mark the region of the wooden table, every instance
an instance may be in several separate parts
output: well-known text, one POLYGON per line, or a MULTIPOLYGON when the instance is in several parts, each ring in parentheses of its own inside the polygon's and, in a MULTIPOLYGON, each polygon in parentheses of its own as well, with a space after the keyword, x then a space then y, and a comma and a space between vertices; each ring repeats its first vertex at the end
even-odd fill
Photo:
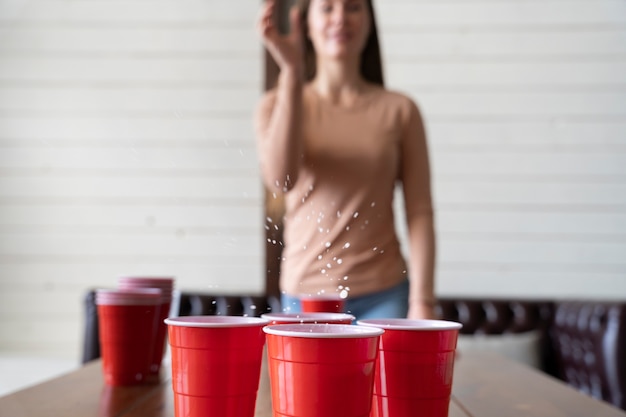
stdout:
MULTIPOLYGON (((460 356, 455 365, 453 396, 450 406, 449 417, 516 417, 520 416, 549 417, 626 417, 625 412, 576 391, 565 384, 528 367, 491 354, 477 354, 469 352, 460 356)), ((0 398, 0 417, 47 417, 52 416, 79 417, 174 417, 173 396, 169 374, 169 369, 165 368, 160 382, 150 385, 131 387, 108 387, 103 382, 100 361, 95 361, 76 371, 41 384, 0 398)), ((264 361, 255 417, 271 417, 270 390, 266 364, 264 361)))

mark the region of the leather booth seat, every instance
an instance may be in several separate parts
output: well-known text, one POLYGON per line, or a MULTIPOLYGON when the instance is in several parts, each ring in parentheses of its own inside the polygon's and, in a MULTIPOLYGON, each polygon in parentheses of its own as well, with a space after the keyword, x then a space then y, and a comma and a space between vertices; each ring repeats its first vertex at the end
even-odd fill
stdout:
MULTIPOLYGON (((486 299, 441 298, 436 306, 437 312, 442 319, 457 321, 463 324, 461 335, 494 335, 523 334, 531 331, 540 332, 541 337, 539 346, 540 368, 546 373, 562 380, 581 391, 626 410, 626 302, 608 302, 596 300, 563 301, 552 300, 486 299)), ((182 292, 177 304, 177 315, 238 315, 259 316, 265 312, 280 311, 280 300, 274 296, 205 294, 182 292)), ((88 291, 85 298, 85 318, 83 363, 99 357, 98 320, 94 292, 88 291)))

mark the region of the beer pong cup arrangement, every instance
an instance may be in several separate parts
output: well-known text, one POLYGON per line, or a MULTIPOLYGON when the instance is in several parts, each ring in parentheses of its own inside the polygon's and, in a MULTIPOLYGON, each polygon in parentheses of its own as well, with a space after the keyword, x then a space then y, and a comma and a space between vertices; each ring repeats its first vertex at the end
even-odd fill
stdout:
POLYGON ((261 318, 230 316, 189 316, 166 319, 170 347, 175 417, 202 417, 209 416, 232 417, 253 417, 254 413, 259 382, 265 336, 263 328, 269 321, 261 318))
POLYGON ((371 417, 412 417, 417 415, 432 417, 447 417, 452 384, 455 353, 460 323, 440 320, 379 319, 358 320, 356 324, 384 329, 384 333, 380 338, 379 355, 376 366, 376 375, 372 400, 372 410, 371 417))
POLYGON ((107 385, 134 385, 142 383, 149 374, 157 326, 161 297, 161 289, 97 289, 95 301, 98 309, 99 329, 104 379, 107 385))
POLYGON ((150 374, 154 375, 158 375, 160 370, 166 343, 167 326, 164 321, 169 315, 174 287, 174 278, 168 278, 130 277, 123 277, 118 279, 118 288, 125 289, 150 288, 156 288, 161 290, 161 298, 159 311, 153 352, 151 356, 150 374))
POLYGON ((282 324, 266 326, 263 330, 267 334, 268 358, 274 416, 289 417, 368 417, 370 413, 376 361, 380 335, 384 332, 381 328, 335 324, 308 324, 282 324))
POLYGON ((306 312, 298 313, 284 313, 266 313, 261 315, 262 318, 269 320, 271 325, 278 324, 314 323, 327 324, 351 324, 355 319, 354 315, 343 313, 306 312))
POLYGON ((301 308, 303 312, 331 312, 340 313, 344 312, 345 306, 345 299, 341 298, 339 294, 323 294, 319 295, 300 295, 301 308))

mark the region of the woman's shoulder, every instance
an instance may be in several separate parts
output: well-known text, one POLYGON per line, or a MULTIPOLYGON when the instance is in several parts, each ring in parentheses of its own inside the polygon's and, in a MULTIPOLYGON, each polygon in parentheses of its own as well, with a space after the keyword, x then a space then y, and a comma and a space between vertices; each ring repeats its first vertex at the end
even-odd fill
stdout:
POLYGON ((379 99, 394 105, 398 106, 407 110, 414 107, 417 108, 416 102, 411 96, 404 92, 398 90, 380 87, 378 93, 380 98, 379 99))

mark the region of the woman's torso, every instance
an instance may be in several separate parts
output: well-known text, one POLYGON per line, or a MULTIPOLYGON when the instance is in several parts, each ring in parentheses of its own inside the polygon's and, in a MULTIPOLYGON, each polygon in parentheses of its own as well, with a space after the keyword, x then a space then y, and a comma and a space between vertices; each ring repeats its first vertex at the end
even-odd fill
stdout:
POLYGON ((402 95, 377 88, 361 95, 349 109, 330 103, 318 96, 309 85, 304 90, 303 128, 304 158, 295 186, 286 196, 286 206, 283 260, 281 266, 281 289, 291 295, 342 292, 355 297, 394 286, 406 277, 406 266, 395 231, 393 211, 393 196, 400 169, 401 138, 410 106, 408 99, 402 95))

